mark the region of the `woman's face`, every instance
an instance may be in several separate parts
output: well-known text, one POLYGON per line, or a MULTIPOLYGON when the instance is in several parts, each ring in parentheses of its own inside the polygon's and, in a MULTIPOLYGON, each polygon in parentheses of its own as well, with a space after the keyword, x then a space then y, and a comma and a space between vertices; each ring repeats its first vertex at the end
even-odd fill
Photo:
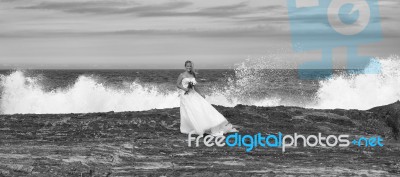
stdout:
POLYGON ((185 65, 186 71, 190 72, 192 69, 192 64, 190 63, 188 63, 185 65))

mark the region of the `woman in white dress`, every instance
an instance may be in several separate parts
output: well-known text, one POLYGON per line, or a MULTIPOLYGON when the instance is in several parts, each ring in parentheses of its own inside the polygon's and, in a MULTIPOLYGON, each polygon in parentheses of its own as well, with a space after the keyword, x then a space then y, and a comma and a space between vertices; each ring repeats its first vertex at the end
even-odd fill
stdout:
POLYGON ((177 81, 177 87, 181 89, 180 96, 180 121, 181 119, 180 130, 181 132, 186 134, 190 133, 199 135, 203 135, 204 133, 214 135, 222 135, 229 132, 237 132, 237 130, 227 121, 225 117, 216 110, 210 103, 205 100, 205 96, 196 88, 196 74, 194 70, 193 62, 189 61, 186 61, 185 64, 186 71, 180 74, 177 81), (191 82, 195 85, 191 88, 193 89, 188 88, 189 82, 191 82))

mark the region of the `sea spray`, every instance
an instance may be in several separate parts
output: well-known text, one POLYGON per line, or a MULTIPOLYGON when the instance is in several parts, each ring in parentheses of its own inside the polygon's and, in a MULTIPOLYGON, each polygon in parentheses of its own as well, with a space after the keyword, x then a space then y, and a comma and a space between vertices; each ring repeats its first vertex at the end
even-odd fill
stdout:
POLYGON ((95 112, 118 111, 138 111, 158 108, 159 109, 171 107, 179 107, 179 100, 175 92, 164 94, 151 87, 145 87, 134 82, 129 85, 129 89, 118 89, 106 86, 101 83, 96 82, 94 78, 86 76, 80 76, 74 84, 68 88, 45 91, 41 85, 37 83, 35 79, 24 75, 22 71, 17 71, 9 75, 1 77, 1 84, 3 88, 1 102, 1 111, 3 114, 24 113, 80 113, 95 112))
MULTIPOLYGON (((206 96, 206 100, 213 104, 231 107, 239 104, 261 106, 279 106, 279 105, 329 109, 339 108, 348 109, 368 109, 373 107, 392 103, 400 99, 400 74, 398 68, 400 68, 400 62, 397 55, 386 59, 380 59, 382 66, 382 74, 360 74, 348 75, 339 73, 329 80, 313 81, 304 81, 297 78, 295 70, 271 70, 265 69, 269 63, 262 60, 247 60, 237 65, 231 74, 220 77, 215 81, 208 82, 208 77, 198 79, 200 88, 206 96), (204 85, 211 87, 204 89, 204 85)), ((179 92, 174 82, 144 82, 128 74, 127 78, 117 75, 122 71, 117 71, 111 75, 87 75, 85 71, 72 77, 67 76, 71 72, 63 71, 50 78, 52 71, 47 74, 30 75, 28 71, 12 71, 12 72, 0 74, 0 112, 4 114, 25 113, 78 113, 120 111, 139 111, 179 107, 179 92), (67 77, 69 81, 64 81, 67 77), (114 80, 110 83, 110 78, 114 80)), ((171 74, 171 79, 175 80, 175 74, 171 74)), ((152 73, 151 77, 159 77, 152 73)), ((150 71, 157 74, 157 71, 150 71)), ((203 70, 200 74, 205 74, 203 70)))
MULTIPOLYGON (((68 86, 49 90, 45 88, 46 86, 42 75, 33 77, 28 76, 22 71, 15 71, 7 75, 2 75, 0 85, 2 89, 0 104, 0 109, 2 114, 29 113, 43 114, 44 113, 83 113, 96 112, 119 111, 141 111, 145 110, 171 108, 180 106, 179 92, 178 89, 174 90, 168 90, 163 84, 157 83, 142 83, 138 81, 130 82, 123 82, 121 87, 111 86, 104 83, 98 76, 82 75, 77 78, 75 82, 68 86)), ((206 93, 206 100, 213 104, 232 107, 238 104, 266 106, 275 106, 279 100, 248 99, 244 100, 239 96, 227 96, 224 91, 215 91, 217 92, 206 93)))
POLYGON ((382 71, 378 74, 354 74, 349 76, 345 75, 338 75, 327 80, 320 81, 320 87, 317 93, 317 104, 310 106, 312 108, 329 109, 341 108, 346 109, 359 109, 364 110, 383 105, 392 103, 400 99, 400 60, 398 56, 392 56, 385 59, 379 59, 382 66, 382 71))

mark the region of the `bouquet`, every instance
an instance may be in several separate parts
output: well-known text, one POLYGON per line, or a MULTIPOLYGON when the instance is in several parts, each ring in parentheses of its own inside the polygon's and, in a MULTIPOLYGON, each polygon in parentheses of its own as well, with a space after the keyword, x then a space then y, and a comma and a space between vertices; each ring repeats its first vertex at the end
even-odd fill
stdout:
POLYGON ((190 81, 189 83, 188 81, 188 87, 187 87, 189 90, 184 93, 185 95, 189 93, 190 89, 193 89, 193 88, 195 84, 195 83, 190 81))

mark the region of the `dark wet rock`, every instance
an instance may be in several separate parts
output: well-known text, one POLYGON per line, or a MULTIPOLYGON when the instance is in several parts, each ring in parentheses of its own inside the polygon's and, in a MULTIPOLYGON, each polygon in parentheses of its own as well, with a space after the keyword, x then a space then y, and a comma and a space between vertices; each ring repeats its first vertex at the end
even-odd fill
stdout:
POLYGON ((400 137, 400 101, 396 101, 398 102, 386 106, 382 106, 373 108, 368 111, 370 111, 375 113, 375 115, 374 116, 378 118, 381 121, 385 122, 388 127, 390 127, 394 138, 399 141, 400 137))
POLYGON ((284 153, 278 148, 256 148, 252 151, 246 153, 244 148, 216 147, 206 147, 203 143, 198 147, 188 147, 187 135, 180 133, 180 125, 179 108, 133 112, 115 112, 76 114, 45 114, 41 115, 31 114, 0 115, 0 176, 216 176, 220 177, 251 176, 400 176, 400 138, 399 133, 400 101, 390 105, 378 107, 366 111, 337 109, 331 110, 319 110, 296 107, 263 107, 238 105, 233 108, 215 106, 229 121, 237 127, 242 134, 251 134, 260 133, 276 134, 280 132, 287 134, 300 133, 304 135, 315 135, 320 132, 325 135, 332 134, 348 134, 352 137, 363 136, 382 136, 385 140, 385 146, 378 148, 365 147, 359 148, 353 146, 345 148, 309 147, 290 148, 284 153))

